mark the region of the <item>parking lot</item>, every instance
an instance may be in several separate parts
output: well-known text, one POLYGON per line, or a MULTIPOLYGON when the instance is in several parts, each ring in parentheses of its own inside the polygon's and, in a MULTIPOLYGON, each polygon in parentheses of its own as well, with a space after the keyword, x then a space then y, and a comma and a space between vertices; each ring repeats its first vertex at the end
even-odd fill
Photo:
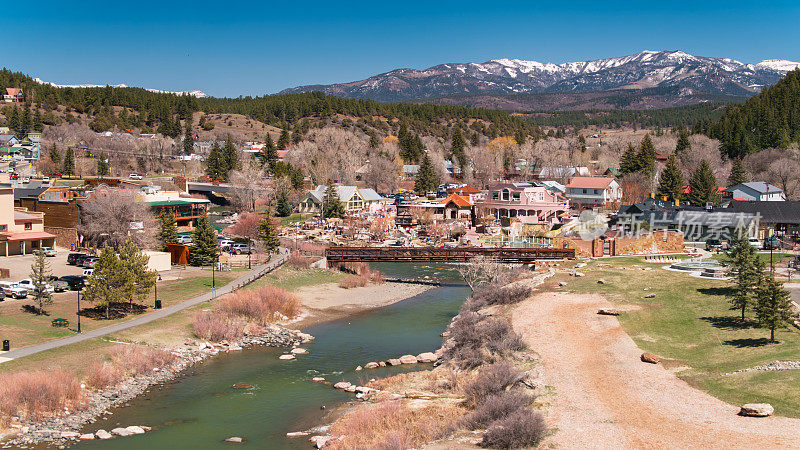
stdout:
MULTIPOLYGON (((10 277, 2 281, 18 281, 22 279, 30 277, 31 266, 35 259, 34 255, 14 256, 4 257, 0 263, 0 267, 6 268, 10 269, 10 277)), ((66 249, 57 249, 58 252, 56 256, 47 258, 52 274, 59 277, 67 275, 81 275, 83 272, 83 268, 66 264, 67 257, 70 251, 66 249)))

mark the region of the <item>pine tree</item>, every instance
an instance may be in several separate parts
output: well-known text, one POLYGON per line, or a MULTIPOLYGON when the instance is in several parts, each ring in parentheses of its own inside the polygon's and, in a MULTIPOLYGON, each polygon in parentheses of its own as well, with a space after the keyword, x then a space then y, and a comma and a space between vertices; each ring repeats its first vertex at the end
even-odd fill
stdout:
POLYGON ((42 116, 39 110, 40 109, 36 109, 34 113, 33 121, 32 126, 32 130, 38 132, 42 132, 44 127, 43 124, 42 120, 42 116))
POLYGON ((461 133, 459 128, 455 128, 452 138, 451 147, 451 151, 454 161, 462 171, 466 168, 467 162, 466 156, 464 150, 466 146, 466 141, 461 133))
POLYGON ((670 155, 664 170, 660 174, 658 189, 658 194, 661 196, 666 196, 670 201, 678 200, 681 198, 684 181, 682 173, 678 165, 674 154, 670 155))
POLYGON ((429 192, 437 190, 439 183, 437 174, 433 165, 427 153, 425 153, 422 160, 418 173, 415 180, 415 192, 419 195, 425 195, 429 192))
POLYGON ((22 133, 19 110, 15 105, 9 114, 7 123, 10 130, 14 132, 17 137, 21 137, 22 133))
POLYGON ((228 135, 225 142, 222 152, 224 157, 224 167, 225 171, 223 179, 227 180, 229 177, 231 171, 240 169, 241 165, 239 161, 237 152, 236 147, 233 142, 231 137, 228 135))
POLYGON ((87 279, 82 297, 86 300, 94 303, 98 306, 105 308, 105 319, 109 318, 110 305, 124 295, 123 288, 127 282, 126 275, 121 262, 117 254, 112 247, 104 247, 101 252, 92 273, 87 279))
POLYGON ((148 268, 149 256, 143 254, 136 244, 129 238, 118 248, 118 253, 121 269, 125 275, 124 279, 124 283, 121 287, 121 291, 120 300, 131 304, 147 297, 148 293, 155 283, 157 275, 157 272, 148 268))
POLYGON ((587 149, 585 137, 583 135, 579 135, 578 140, 578 146, 581 152, 585 153, 587 149))
POLYGON ((61 154, 57 148, 55 143, 53 143, 50 148, 49 155, 49 157, 54 164, 59 164, 61 161, 61 154))
POLYGON ((33 286, 32 295, 37 306, 36 311, 37 314, 46 314, 45 306, 54 303, 51 294, 47 291, 48 285, 48 278, 51 274, 49 264, 43 251, 40 250, 35 253, 35 258, 31 268, 30 276, 33 286))
POLYGON ((208 266, 214 264, 218 260, 219 254, 219 245, 216 239, 217 232, 211 225, 205 212, 201 217, 197 219, 197 223, 193 235, 194 246, 189 254, 191 258, 190 263, 194 266, 208 266))
POLYGON ((291 215, 292 211, 292 206, 287 195, 285 191, 281 191, 277 197, 276 210, 276 215, 279 217, 287 217, 291 215))
POLYGON ((655 171, 655 149, 649 134, 647 134, 640 145, 639 151, 637 155, 639 170, 640 171, 651 174, 655 171))
POLYGON ((285 150, 288 145, 289 145, 290 141, 290 137, 288 129, 287 130, 288 125, 281 130, 281 132, 277 144, 277 149, 280 150, 285 150))
POLYGON ((182 145, 184 155, 191 155, 194 151, 194 139, 192 135, 192 121, 190 117, 185 120, 185 129, 183 141, 182 145))
POLYGON ((681 156, 684 151, 690 149, 691 145, 689 139, 688 132, 682 128, 679 132, 678 140, 677 141, 675 153, 677 156, 681 156))
POLYGON ((322 219, 333 218, 343 218, 345 215, 345 209, 339 197, 337 186, 334 186, 330 180, 329 182, 323 198, 322 213, 322 219))
POLYGON ((740 158, 735 158, 733 161, 731 171, 728 179, 728 183, 729 187, 731 187, 748 181, 748 175, 746 170, 740 158))
POLYGON ((166 244, 175 244, 177 241, 177 226, 175 220, 175 215, 173 211, 168 209, 162 212, 159 218, 159 229, 157 237, 158 241, 162 244, 162 249, 166 249, 166 244))
POLYGON ((269 208, 267 208, 264 216, 258 226, 258 238, 265 246, 269 252, 272 252, 280 246, 280 242, 278 234, 278 230, 270 214, 269 208))
POLYGON ((264 159, 268 165, 271 171, 273 170, 275 163, 279 160, 277 150, 271 136, 267 133, 264 147, 262 151, 264 159))
POLYGON ((640 168, 639 164, 639 160, 635 149, 632 143, 629 142, 626 150, 623 154, 620 159, 620 173, 624 175, 633 173, 638 172, 640 168))
POLYGON ((727 275, 735 280, 735 288, 729 299, 732 309, 741 310, 741 320, 745 321, 745 309, 755 301, 756 291, 761 282, 763 276, 764 266, 755 249, 749 242, 746 233, 742 232, 732 240, 730 250, 728 254, 729 268, 727 275))
POLYGON ((96 170, 99 177, 105 176, 109 174, 109 166, 108 161, 105 155, 102 152, 97 159, 97 163, 96 170))
POLYGON ((63 163, 62 172, 64 175, 71 176, 75 174, 75 168, 74 153, 72 148, 68 147, 65 153, 63 163))
POLYGON ((718 187, 716 179, 710 166, 706 160, 702 160, 700 167, 691 175, 689 182, 689 187, 690 191, 688 195, 688 199, 691 204, 695 206, 705 206, 707 202, 716 205, 719 203, 719 196, 717 192, 718 187))
POLYGON ((757 293, 757 301, 755 305, 755 312, 760 324, 770 330, 770 342, 775 343, 775 329, 789 326, 792 322, 792 306, 790 296, 788 291, 784 289, 781 283, 775 280, 774 276, 770 275, 764 278, 757 293))
POLYGON ((206 160, 206 175, 213 180, 225 180, 227 177, 227 173, 226 168, 227 164, 221 150, 219 143, 215 141, 212 145, 212 147, 206 160))

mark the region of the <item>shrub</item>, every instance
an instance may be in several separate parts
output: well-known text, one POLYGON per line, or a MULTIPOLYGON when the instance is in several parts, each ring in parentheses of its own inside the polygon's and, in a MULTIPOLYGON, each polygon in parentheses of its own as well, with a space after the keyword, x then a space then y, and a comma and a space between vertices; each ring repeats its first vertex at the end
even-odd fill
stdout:
POLYGON ((507 363, 496 363, 481 369, 471 383, 466 386, 464 391, 468 404, 473 406, 481 404, 488 396, 500 393, 512 386, 522 379, 522 373, 512 365, 507 363))
POLYGON ((514 332, 506 321, 493 317, 485 318, 474 312, 462 312, 450 326, 450 332, 451 346, 445 349, 444 359, 452 361, 462 368, 471 368, 476 367, 486 362, 492 363, 500 356, 507 355, 515 351, 523 350, 525 346, 520 336, 514 332))
POLYGON ((472 297, 483 302, 488 305, 501 304, 507 305, 517 303, 527 298, 531 293, 532 289, 528 286, 516 285, 503 286, 499 284, 486 284, 475 289, 472 297))
POLYGON ((109 350, 109 354, 112 361, 121 372, 129 375, 150 374, 154 368, 163 368, 172 364, 178 357, 171 352, 166 350, 140 345, 132 345, 120 344, 113 347, 109 350))
POLYGON ((233 317, 241 317, 247 321, 262 325, 270 324, 283 316, 290 318, 296 317, 300 311, 300 302, 298 298, 284 289, 268 285, 255 290, 239 290, 222 297, 217 308, 219 313, 233 317))
MULTIPOLYGON (((357 281, 354 279, 346 282, 345 284, 351 287, 361 287, 370 282, 377 284, 381 284, 385 282, 385 278, 379 271, 371 269, 367 263, 357 263, 348 262, 339 265, 339 271, 360 277, 357 281)), ((340 286, 348 288, 341 283, 340 286)), ((347 280, 349 277, 344 279, 347 280)))
POLYGON ((547 429, 541 414, 528 408, 521 408, 505 418, 497 420, 491 423, 484 434, 481 445, 485 447, 498 448, 520 448, 534 447, 538 445, 547 433, 547 429))
POLYGON ((297 252, 292 252, 289 258, 286 263, 290 267, 297 269, 305 270, 310 268, 312 262, 311 258, 302 255, 297 252))
POLYGON ((361 276, 356 275, 352 275, 344 278, 339 282, 339 286, 345 289, 349 289, 359 287, 363 287, 367 285, 369 281, 369 278, 361 276))
POLYGON ((511 390, 487 395, 480 404, 476 405, 474 411, 465 418, 465 424, 470 429, 477 429, 484 428, 491 423, 495 421, 509 416, 516 411, 523 408, 529 408, 532 402, 532 397, 518 390, 511 390))
POLYGON ((46 371, 22 372, 5 375, 0 386, 0 423, 7 424, 11 417, 16 416, 24 420, 32 419, 38 420, 60 414, 66 408, 72 409, 80 406, 84 399, 80 384, 75 376, 63 370, 50 370, 46 371))
POLYGON ((90 365, 84 378, 84 383, 89 387, 95 389, 103 389, 119 381, 120 375, 118 368, 113 364, 106 362, 96 362, 90 365))
POLYGON ((193 330, 195 335, 200 338, 215 342, 219 342, 223 340, 236 341, 240 339, 244 334, 245 324, 239 320, 230 320, 226 316, 209 311, 203 311, 196 313, 193 317, 193 330))

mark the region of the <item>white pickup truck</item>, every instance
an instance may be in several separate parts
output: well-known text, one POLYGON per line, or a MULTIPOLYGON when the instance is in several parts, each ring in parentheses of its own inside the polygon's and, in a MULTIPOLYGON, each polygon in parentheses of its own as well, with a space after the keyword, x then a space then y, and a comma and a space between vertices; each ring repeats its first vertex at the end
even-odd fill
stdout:
POLYGON ((6 296, 18 299, 26 298, 28 294, 28 290, 15 282, 0 281, 0 288, 5 296, 6 296))
MULTIPOLYGON (((36 290, 32 279, 26 278, 18 282, 19 286, 26 288, 30 292, 36 290)), ((55 287, 48 283, 45 283, 45 292, 52 294, 56 291, 55 287)))

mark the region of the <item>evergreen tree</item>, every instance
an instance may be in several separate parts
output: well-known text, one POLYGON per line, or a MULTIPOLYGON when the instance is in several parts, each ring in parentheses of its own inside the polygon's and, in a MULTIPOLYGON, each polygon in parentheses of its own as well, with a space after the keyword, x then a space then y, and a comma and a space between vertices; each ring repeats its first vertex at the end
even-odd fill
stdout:
POLYGON ((789 292, 783 288, 782 284, 771 275, 764 278, 757 293, 757 301, 755 305, 755 312, 760 324, 770 330, 770 342, 775 343, 775 329, 787 327, 791 325, 793 315, 791 310, 792 306, 789 292))
POLYGON ((437 190, 439 183, 438 177, 434 167, 427 153, 425 153, 422 160, 418 173, 415 180, 415 192, 419 195, 425 195, 429 192, 437 190))
POLYGON ((757 288, 760 284, 763 276, 764 266, 755 249, 749 242, 745 232, 741 232, 732 240, 730 250, 728 254, 729 266, 728 276, 735 280, 735 288, 729 299, 732 309, 741 310, 741 320, 744 321, 746 308, 755 302, 757 288))
POLYGON ((149 256, 144 255, 132 239, 128 238, 118 249, 118 255, 122 272, 125 274, 124 279, 124 283, 121 287, 119 300, 129 303, 137 302, 147 297, 148 293, 155 283, 157 275, 156 271, 148 269, 149 256))
POLYGON ((219 245, 216 236, 216 231, 211 225, 205 212, 201 217, 197 219, 197 223, 193 235, 194 246, 189 254, 191 258, 190 263, 194 266, 208 266, 214 264, 218 261, 219 253, 219 245))
POLYGON ((265 160, 271 170, 273 170, 275 163, 279 160, 277 150, 271 136, 267 133, 264 147, 262 151, 264 160, 265 160))
POLYGON ((587 149, 585 137, 583 135, 579 135, 578 140, 578 146, 581 152, 585 153, 587 149))
POLYGON ((108 161, 105 155, 102 152, 97 159, 97 163, 96 170, 99 177, 105 176, 109 174, 109 166, 108 161))
POLYGON ((14 133, 18 138, 22 136, 22 131, 19 112, 18 108, 15 106, 13 106, 9 115, 7 123, 10 130, 14 132, 14 133))
POLYGON ((465 152, 466 142, 459 128, 455 128, 452 138, 451 145, 451 151, 453 159, 453 163, 457 164, 462 171, 466 168, 467 160, 465 152))
POLYGON ((109 318, 110 305, 125 295, 123 289, 127 282, 126 277, 127 275, 117 254, 112 247, 104 247, 101 252, 98 260, 95 264, 92 274, 87 278, 82 297, 86 300, 94 303, 98 306, 105 308, 105 319, 109 318))
POLYGON ((480 143, 480 138, 478 132, 474 132, 471 137, 470 140, 470 144, 473 146, 478 146, 480 143))
POLYGON ((285 191, 281 191, 277 197, 276 212, 277 217, 287 217, 291 215, 292 211, 292 206, 287 195, 285 191))
POLYGON ((691 144, 690 144, 688 132, 682 128, 679 132, 679 134, 676 146, 675 155, 681 156, 684 151, 691 148, 691 144))
POLYGON ((212 147, 206 160, 206 175, 213 180, 225 180, 227 177, 227 163, 218 142, 215 141, 212 145, 212 147))
POLYGON ((626 151, 622 155, 620 159, 620 173, 623 175, 634 173, 639 171, 640 167, 639 162, 636 151, 632 143, 629 142, 626 151))
POLYGON ((44 127, 42 120, 42 116, 39 110, 40 109, 36 109, 34 113, 33 121, 32 126, 32 130, 38 132, 42 132, 44 127))
POLYGON ((368 134, 370 139, 369 140, 369 147, 373 149, 377 149, 380 144, 380 140, 379 140, 377 135, 374 131, 370 130, 368 134))
POLYGON ((728 179, 728 183, 729 187, 731 187, 748 181, 748 175, 746 170, 740 158, 735 158, 733 161, 731 171, 728 179))
POLYGON ((678 200, 681 198, 684 181, 682 173, 678 165, 674 154, 670 155, 664 170, 661 172, 659 180, 658 191, 659 196, 666 196, 670 201, 678 200))
POLYGON ((164 210, 159 217, 159 229, 157 237, 158 241, 162 244, 162 249, 166 249, 166 244, 175 244, 177 241, 177 226, 175 220, 175 213, 171 210, 164 210))
POLYGON ((75 174, 75 168, 74 153, 72 148, 68 147, 65 153, 62 170, 63 175, 72 176, 75 174))
POLYGON ((240 169, 241 165, 239 161, 236 147, 233 142, 229 134, 225 142, 222 152, 224 157, 224 167, 225 171, 223 179, 227 180, 229 177, 231 171, 240 169))
POLYGON ((272 252, 280 246, 280 242, 277 227, 273 221, 268 207, 264 216, 258 226, 258 238, 265 246, 269 252, 272 252))
POLYGON ((710 166, 706 160, 702 160, 700 167, 691 175, 689 182, 689 190, 688 199, 691 204, 695 206, 705 206, 707 202, 716 205, 719 203, 719 196, 717 192, 718 188, 716 179, 710 166))
POLYGON ((190 117, 185 120, 185 129, 183 141, 182 146, 184 155, 191 155, 194 151, 194 139, 192 135, 192 121, 190 117))
POLYGON ((343 218, 345 215, 345 208, 339 197, 337 186, 333 185, 331 181, 329 181, 323 198, 322 213, 322 218, 326 219, 329 218, 343 218))
POLYGON ((45 306, 54 303, 51 294, 47 291, 48 285, 48 279, 51 274, 49 264, 43 251, 40 250, 35 252, 35 258, 31 268, 30 276, 33 286, 32 294, 36 305, 36 314, 46 314, 45 306))
POLYGON ((54 164, 59 164, 61 161, 61 154, 57 148, 55 143, 53 143, 50 148, 49 155, 49 156, 51 160, 54 164))
POLYGON ((651 174, 655 171, 655 149, 649 134, 647 134, 640 145, 639 151, 637 155, 639 170, 646 173, 651 174))
POLYGON ((281 132, 277 144, 277 149, 280 150, 285 150, 288 145, 289 145, 290 141, 290 137, 288 129, 287 130, 288 125, 281 130, 281 132))

